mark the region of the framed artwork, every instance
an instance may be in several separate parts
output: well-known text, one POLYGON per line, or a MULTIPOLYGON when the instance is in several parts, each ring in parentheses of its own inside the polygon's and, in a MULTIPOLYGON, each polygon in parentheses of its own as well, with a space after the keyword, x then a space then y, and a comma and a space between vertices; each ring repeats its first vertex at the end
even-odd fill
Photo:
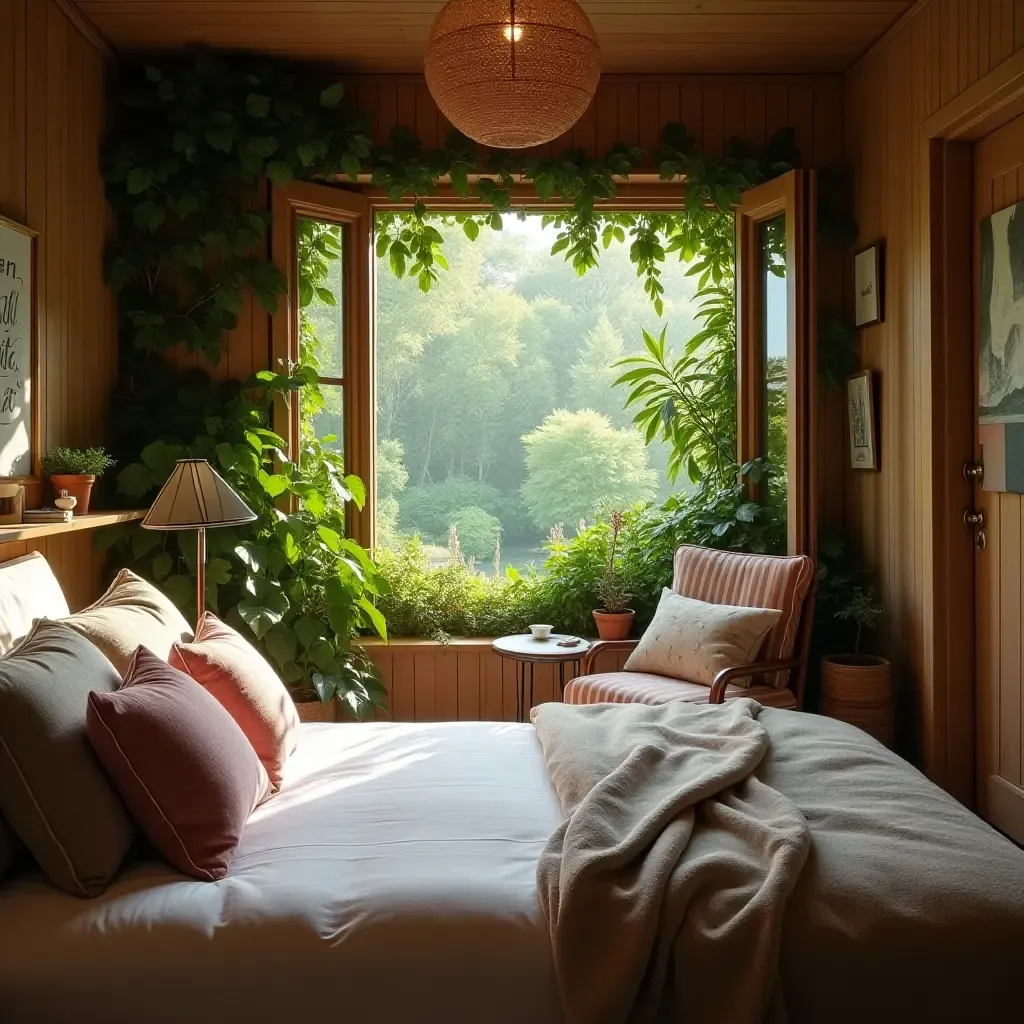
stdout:
POLYGON ((855 286, 855 327, 866 327, 883 321, 881 264, 880 245, 875 243, 856 253, 854 270, 855 286))
POLYGON ((39 403, 35 391, 38 378, 38 357, 36 339, 36 231, 0 216, 0 477, 18 480, 30 480, 38 476, 39 403))
POLYGON ((1024 493, 1024 203, 1019 203, 982 220, 980 226, 979 373, 979 432, 985 469, 982 485, 985 490, 1024 493))
POLYGON ((874 402, 874 373, 870 370, 866 370, 848 377, 847 390, 850 438, 851 466, 855 469, 874 470, 878 468, 878 457, 874 402))

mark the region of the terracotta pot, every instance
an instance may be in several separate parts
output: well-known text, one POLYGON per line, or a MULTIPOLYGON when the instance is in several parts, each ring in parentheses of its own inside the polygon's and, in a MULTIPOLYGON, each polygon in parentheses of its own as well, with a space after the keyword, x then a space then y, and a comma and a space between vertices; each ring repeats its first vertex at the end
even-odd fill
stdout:
POLYGON ((308 701, 295 701, 295 705, 300 721, 304 723, 336 722, 336 709, 334 700, 325 705, 318 699, 308 701))
POLYGON ((628 638, 631 630, 635 615, 633 610, 617 613, 613 613, 595 609, 592 614, 595 621, 599 638, 603 640, 622 640, 628 638))
POLYGON ((839 655, 824 657, 822 663, 822 692, 821 709, 824 714, 860 728, 888 746, 894 743, 894 710, 892 697, 891 666, 887 659, 866 655, 839 655))
POLYGON ((74 510, 75 515, 86 515, 89 511, 91 493, 96 479, 95 475, 75 475, 56 474, 50 476, 55 499, 62 490, 67 491, 68 495, 77 498, 77 504, 74 510))

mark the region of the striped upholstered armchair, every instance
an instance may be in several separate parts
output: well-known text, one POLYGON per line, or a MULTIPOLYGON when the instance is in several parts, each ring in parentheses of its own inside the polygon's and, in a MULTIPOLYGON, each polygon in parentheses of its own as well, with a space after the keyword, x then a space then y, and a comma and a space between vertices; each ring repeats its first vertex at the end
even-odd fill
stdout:
POLYGON ((571 705, 608 702, 657 704, 675 701, 719 704, 732 697, 749 696, 770 707, 801 708, 812 622, 816 567, 810 557, 755 555, 684 545, 675 552, 673 590, 683 596, 711 603, 778 609, 783 613, 764 641, 757 664, 731 666, 719 672, 712 686, 646 673, 626 671, 594 672, 595 661, 603 655, 633 650, 639 641, 600 641, 590 647, 581 664, 581 675, 566 685, 564 700, 571 705), (750 686, 735 682, 750 679, 750 686))

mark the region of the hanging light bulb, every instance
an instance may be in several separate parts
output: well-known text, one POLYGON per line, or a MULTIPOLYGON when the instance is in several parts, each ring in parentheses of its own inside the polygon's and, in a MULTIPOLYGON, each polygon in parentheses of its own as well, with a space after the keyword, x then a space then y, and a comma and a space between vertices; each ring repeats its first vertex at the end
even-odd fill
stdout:
POLYGON ((547 143, 569 130, 584 113, 595 95, 600 76, 600 50, 589 18, 574 0, 450 0, 438 15, 431 32, 425 63, 426 82, 443 115, 462 133, 485 145, 497 148, 522 148, 547 143))

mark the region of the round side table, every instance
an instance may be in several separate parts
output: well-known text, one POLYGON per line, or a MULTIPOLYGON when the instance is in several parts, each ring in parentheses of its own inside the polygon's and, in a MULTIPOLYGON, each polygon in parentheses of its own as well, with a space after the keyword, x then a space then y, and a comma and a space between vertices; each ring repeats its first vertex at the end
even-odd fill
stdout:
POLYGON ((566 664, 575 663, 577 673, 580 661, 590 646, 590 642, 584 639, 563 634, 552 634, 548 640, 537 640, 530 633, 500 637, 492 642, 492 650, 501 657, 516 661, 517 697, 517 722, 525 722, 527 714, 533 703, 534 664, 549 663, 558 665, 560 691, 564 693, 566 664), (578 643, 571 647, 559 647, 559 640, 578 639, 578 643), (529 686, 529 699, 526 698, 527 681, 529 686))

